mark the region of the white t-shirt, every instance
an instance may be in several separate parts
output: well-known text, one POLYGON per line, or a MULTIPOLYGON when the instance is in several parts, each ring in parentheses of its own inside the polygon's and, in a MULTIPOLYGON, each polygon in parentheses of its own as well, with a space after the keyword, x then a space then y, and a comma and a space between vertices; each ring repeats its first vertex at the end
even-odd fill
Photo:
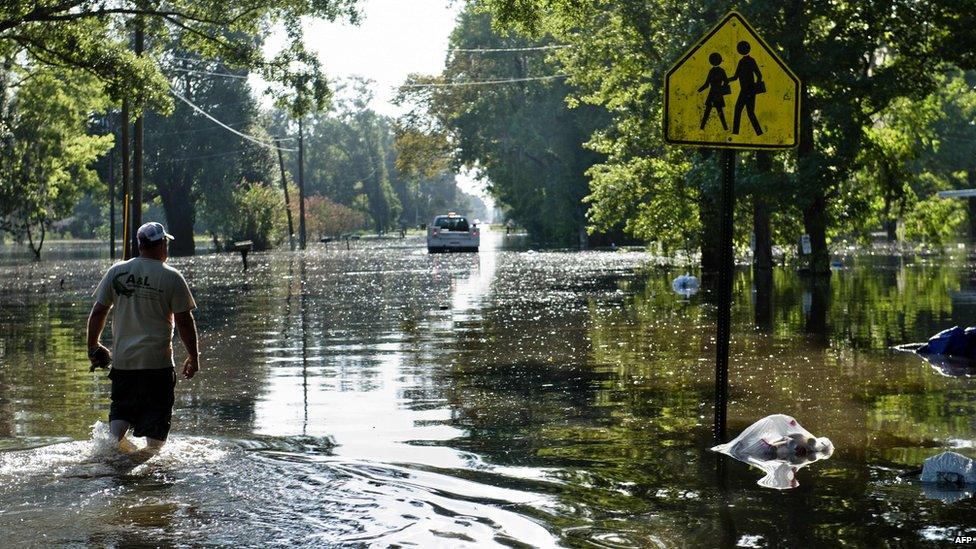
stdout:
POLYGON ((97 302, 113 309, 112 321, 113 343, 113 368, 121 370, 137 370, 167 368, 174 366, 172 354, 172 340, 174 328, 174 314, 193 310, 196 305, 185 279, 177 270, 158 260, 138 257, 113 265, 107 272, 93 294, 97 302))

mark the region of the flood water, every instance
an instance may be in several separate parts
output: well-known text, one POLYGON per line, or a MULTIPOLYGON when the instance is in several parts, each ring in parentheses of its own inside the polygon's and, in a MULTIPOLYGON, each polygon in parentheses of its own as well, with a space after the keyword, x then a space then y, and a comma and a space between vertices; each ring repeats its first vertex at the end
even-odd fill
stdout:
POLYGON ((428 255, 420 238, 367 242, 305 252, 252 254, 247 274, 231 253, 170 260, 183 271, 197 298, 203 369, 196 379, 178 382, 173 432, 162 454, 129 471, 101 463, 91 427, 108 416, 109 383, 104 372, 88 373, 84 336, 90 293, 109 261, 57 252, 40 264, 8 252, 0 265, 0 545, 151 545, 320 546, 715 546, 912 545, 976 535, 976 500, 968 493, 940 494, 899 476, 945 448, 976 457, 976 382, 967 369, 940 369, 890 346, 924 339, 942 328, 976 323, 976 259, 963 254, 924 259, 859 255, 819 285, 781 267, 758 285, 744 267, 735 276, 728 438, 766 414, 787 413, 816 435, 832 439, 834 456, 799 470, 792 490, 759 487, 761 471, 707 450, 712 442, 715 310, 707 291, 686 299, 672 292, 671 280, 683 271, 637 251, 547 251, 505 246, 502 236, 486 232, 480 254, 428 255))

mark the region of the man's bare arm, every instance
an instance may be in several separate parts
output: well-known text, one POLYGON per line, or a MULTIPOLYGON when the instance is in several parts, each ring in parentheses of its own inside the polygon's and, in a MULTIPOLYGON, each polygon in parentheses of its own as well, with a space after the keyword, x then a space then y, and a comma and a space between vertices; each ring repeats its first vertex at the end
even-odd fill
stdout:
POLYGON ((199 369, 199 360, 197 332, 194 318, 191 311, 174 314, 174 319, 180 338, 186 349, 188 356, 183 366, 183 375, 188 379, 192 378, 199 369))
POLYGON ((111 358, 110 352, 99 341, 105 325, 110 307, 97 302, 93 306, 88 319, 87 326, 87 346, 89 359, 93 367, 104 367, 111 358))

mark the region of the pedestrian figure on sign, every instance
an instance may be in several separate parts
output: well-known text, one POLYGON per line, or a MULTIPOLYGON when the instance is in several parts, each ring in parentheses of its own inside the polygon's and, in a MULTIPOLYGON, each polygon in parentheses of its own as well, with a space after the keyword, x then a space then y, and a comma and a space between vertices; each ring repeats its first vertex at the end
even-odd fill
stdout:
POLYGON ((748 55, 751 49, 750 43, 741 40, 737 45, 737 52, 743 56, 739 61, 734 75, 729 81, 738 81, 740 85, 740 91, 734 107, 733 134, 739 134, 741 115, 744 107, 755 132, 757 136, 764 134, 755 113, 755 102, 757 94, 765 93, 766 89, 762 76, 755 59, 748 55))
POLYGON ((708 93, 705 100, 705 111, 700 125, 700 129, 704 130, 708 119, 713 108, 717 111, 718 116, 724 130, 728 130, 727 122, 724 116, 724 111, 725 101, 723 96, 731 93, 731 89, 728 83, 729 79, 724 69, 720 67, 722 60, 720 53, 714 52, 709 57, 709 61, 712 66, 703 85, 698 90, 698 93, 708 89, 708 93))

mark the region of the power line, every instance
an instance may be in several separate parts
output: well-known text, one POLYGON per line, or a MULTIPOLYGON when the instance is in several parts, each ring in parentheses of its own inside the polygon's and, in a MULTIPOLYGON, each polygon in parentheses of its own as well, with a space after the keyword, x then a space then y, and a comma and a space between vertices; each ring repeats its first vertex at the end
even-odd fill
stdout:
POLYGON ((233 151, 183 157, 173 158, 162 160, 158 160, 153 162, 154 165, 171 163, 208 158, 220 157, 234 155, 248 151, 244 149, 231 150, 233 151))
POLYGON ((450 50, 448 52, 481 53, 510 52, 536 51, 559 49, 573 47, 572 45, 545 45, 547 46, 524 47, 502 48, 458 48, 450 50))
POLYGON ((204 116, 228 131, 251 142, 267 148, 289 152, 294 152, 298 149, 281 148, 272 142, 265 141, 250 135, 241 132, 220 121, 190 101, 185 97, 170 86, 170 92, 177 98, 185 103, 198 113, 204 116))
POLYGON ((247 80, 250 77, 247 75, 243 75, 227 73, 215 72, 201 70, 181 68, 179 67, 168 67, 164 70, 171 70, 194 74, 215 76, 247 80))
POLYGON ((570 75, 564 74, 546 76, 517 78, 480 81, 454 82, 419 84, 404 84, 399 87, 406 88, 444 87, 486 85, 521 82, 549 80, 568 77, 570 75))
MULTIPOLYGON (((199 128, 171 131, 145 131, 143 135, 150 136, 162 136, 186 134, 218 130, 222 128, 211 125, 199 128)), ((227 123, 228 126, 241 126, 247 124, 247 121, 241 121, 239 122, 227 123)))
POLYGON ((220 60, 214 59, 195 58, 172 55, 170 55, 169 58, 174 59, 201 63, 220 62, 220 60))

